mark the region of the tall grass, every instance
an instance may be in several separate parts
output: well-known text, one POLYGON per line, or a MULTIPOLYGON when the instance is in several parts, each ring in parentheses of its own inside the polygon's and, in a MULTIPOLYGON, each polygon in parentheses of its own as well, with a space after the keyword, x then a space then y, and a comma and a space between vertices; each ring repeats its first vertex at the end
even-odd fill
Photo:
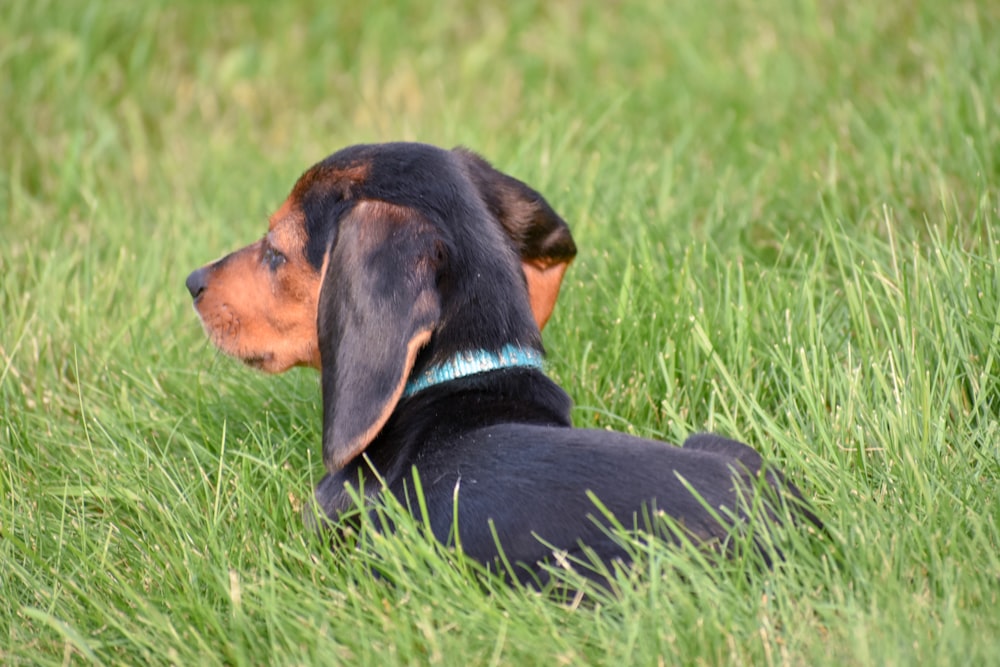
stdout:
POLYGON ((532 3, 270 3, 66 2, 13 0, 0 6, 0 446, 0 661, 9 664, 988 664, 1000 653, 1000 278, 1000 10, 986 2, 829 3, 812 0, 532 3), (204 339, 182 285, 187 271, 261 234, 268 216, 304 168, 345 144, 394 139, 469 146, 542 191, 571 224, 581 250, 546 335, 550 371, 576 400, 574 422, 674 440, 707 428, 751 442, 790 474, 830 524, 831 540, 797 539, 787 564, 763 573, 743 563, 707 569, 696 551, 634 542, 638 567, 618 574, 618 594, 560 600, 501 585, 403 519, 400 533, 358 549, 332 552, 302 529, 300 510, 319 474, 319 381, 308 370, 264 378, 220 357, 204 339))

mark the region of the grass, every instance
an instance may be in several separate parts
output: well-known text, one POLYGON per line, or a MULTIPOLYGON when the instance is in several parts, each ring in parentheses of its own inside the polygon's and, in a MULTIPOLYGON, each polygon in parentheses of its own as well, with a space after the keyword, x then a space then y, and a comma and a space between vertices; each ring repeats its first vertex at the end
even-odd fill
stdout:
POLYGON ((989 664, 1000 651, 1000 277, 1000 12, 991 3, 890 0, 876 5, 799 0, 485 4, 460 0, 337 9, 333 3, 58 2, 14 0, 0 7, 0 452, 0 660, 6 664, 989 664), (321 472, 319 379, 309 370, 262 377, 218 356, 203 338, 182 284, 189 270, 261 234, 267 217, 306 167, 344 144, 394 139, 468 145, 541 190, 571 224, 581 250, 545 336, 552 373, 576 400, 574 422, 674 440, 706 428, 751 442, 784 467, 829 522, 833 539, 816 547, 798 539, 788 564, 766 573, 739 562, 705 569, 694 550, 635 543, 637 571, 619 574, 619 596, 557 601, 476 577, 474 566, 430 541, 412 522, 361 552, 330 552, 303 532, 298 510, 321 472))

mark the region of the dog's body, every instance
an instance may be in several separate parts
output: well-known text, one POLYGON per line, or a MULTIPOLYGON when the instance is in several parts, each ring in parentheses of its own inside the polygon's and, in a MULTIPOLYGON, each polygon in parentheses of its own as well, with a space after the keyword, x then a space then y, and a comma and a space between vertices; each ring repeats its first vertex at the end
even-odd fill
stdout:
MULTIPOLYGON (((508 370, 470 377, 427 390, 400 404, 380 434, 364 452, 336 473, 324 476, 315 492, 324 514, 338 524, 340 514, 354 506, 346 484, 358 488, 361 479, 366 496, 381 489, 379 480, 418 517, 420 505, 413 476, 416 471, 433 533, 440 542, 454 542, 453 527, 457 525, 463 551, 486 565, 499 562, 498 541, 521 583, 540 584, 548 578, 539 562, 550 560, 555 550, 567 561, 586 564, 593 554, 605 562, 628 559, 625 549, 609 535, 606 511, 628 528, 639 528, 673 540, 669 530, 657 530, 655 514, 662 511, 679 520, 687 536, 713 549, 730 550, 730 521, 747 519, 745 506, 752 494, 750 475, 759 471, 762 461, 756 452, 744 444, 705 433, 690 437, 683 448, 613 432, 570 428, 568 396, 539 371, 508 370), (524 421, 510 423, 511 414, 524 421)), ((762 554, 768 563, 774 555, 764 548, 762 554)), ((582 567, 584 576, 603 577, 582 567)))
MULTIPOLYGON (((333 523, 354 506, 348 486, 369 497, 384 485, 417 513, 413 472, 418 473, 429 524, 440 541, 449 541, 455 526, 464 551, 486 565, 496 562, 499 546, 520 580, 539 581, 554 550, 578 555, 583 545, 604 560, 627 556, 606 530, 608 512, 625 526, 655 531, 655 514, 668 514, 688 537, 727 548, 734 526, 743 525, 754 492, 764 488, 798 499, 798 491, 769 471, 764 484, 754 483, 763 466, 759 454, 744 444, 711 435, 693 436, 681 447, 609 432, 570 428, 570 399, 538 367, 542 348, 539 330, 551 311, 564 269, 576 251, 563 221, 526 185, 499 173, 473 154, 416 144, 389 144, 346 148, 307 171, 276 215, 265 240, 193 273, 187 282, 209 335, 223 349, 264 370, 277 371, 299 363, 321 368, 324 409, 323 454, 328 473, 316 488, 316 502, 333 523), (266 304, 249 306, 226 290, 229 283, 251 270, 262 273, 250 300, 277 299, 285 316, 275 318, 266 304), (241 341, 245 329, 255 330, 261 316, 277 321, 241 341), (289 348, 282 332, 292 332, 299 342, 289 348)), ((761 516, 770 525, 784 515, 773 501, 761 516)), ((804 507, 799 512, 818 526, 820 522, 804 507)))

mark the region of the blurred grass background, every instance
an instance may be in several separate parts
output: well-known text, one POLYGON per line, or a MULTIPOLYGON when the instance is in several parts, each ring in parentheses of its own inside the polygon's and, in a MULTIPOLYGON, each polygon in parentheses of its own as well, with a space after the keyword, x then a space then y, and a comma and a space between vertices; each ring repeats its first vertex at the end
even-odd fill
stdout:
POLYGON ((8 664, 668 664, 990 664, 999 651, 1000 431, 1000 237, 1000 5, 983 1, 858 3, 810 0, 640 2, 236 3, 10 0, 0 5, 0 437, 4 465, 0 479, 0 660, 8 664), (257 237, 302 170, 343 145, 398 139, 468 146, 544 193, 570 223, 581 250, 546 335, 552 373, 576 400, 575 422, 674 440, 707 428, 745 439, 782 464, 828 519, 840 559, 807 553, 771 573, 701 570, 693 553, 652 549, 617 597, 579 606, 472 582, 465 560, 428 542, 417 526, 374 547, 373 555, 332 554, 302 534, 298 510, 319 473, 319 389, 314 372, 262 377, 217 356, 204 339, 182 284, 189 270, 257 237), (371 557, 393 584, 370 577, 371 557))

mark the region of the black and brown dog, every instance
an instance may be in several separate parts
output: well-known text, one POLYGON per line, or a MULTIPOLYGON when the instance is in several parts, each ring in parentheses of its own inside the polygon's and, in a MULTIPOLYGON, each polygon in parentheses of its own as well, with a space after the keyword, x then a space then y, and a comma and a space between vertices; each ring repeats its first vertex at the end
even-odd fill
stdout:
POLYGON ((626 526, 648 529, 657 514, 667 514, 687 537, 728 551, 735 535, 758 522, 773 526, 789 515, 785 501, 795 506, 791 513, 819 525, 796 489, 775 472, 762 472, 762 458, 747 445, 713 435, 693 435, 681 447, 606 431, 570 428, 570 398, 543 373, 540 330, 552 311, 564 270, 576 253, 567 226, 538 193, 464 149, 448 151, 421 144, 360 145, 341 150, 308 170, 270 221, 269 233, 261 240, 192 273, 186 283, 209 337, 220 349, 259 369, 276 373, 295 365, 311 365, 322 371, 324 477, 315 490, 316 503, 333 523, 354 506, 351 491, 370 498, 384 486, 418 513, 413 476, 417 472, 429 523, 439 541, 459 538, 464 552, 491 567, 502 553, 520 581, 541 582, 555 551, 570 560, 584 553, 606 561, 626 558, 626 551, 608 531, 609 514, 626 526), (757 520, 749 521, 749 504, 766 495, 770 499, 757 520))

